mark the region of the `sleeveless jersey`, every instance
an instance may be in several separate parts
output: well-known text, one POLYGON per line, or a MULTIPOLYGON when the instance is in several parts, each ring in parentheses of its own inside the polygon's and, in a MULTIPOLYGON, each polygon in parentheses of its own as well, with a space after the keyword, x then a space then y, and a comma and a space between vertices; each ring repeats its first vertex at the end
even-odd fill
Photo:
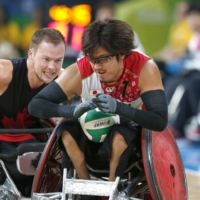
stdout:
MULTIPOLYGON (((13 67, 13 72, 12 79, 7 89, 0 97, 0 129, 24 129, 33 127, 39 120, 38 118, 31 116, 28 112, 27 108, 30 101, 45 85, 45 84, 40 87, 36 89, 31 89, 29 85, 27 70, 27 63, 26 65, 27 58, 16 58, 11 60, 13 67)), ((0 134, 0 140, 11 142, 19 142, 33 138, 35 137, 29 133, 21 134, 8 134, 0 134)))
POLYGON ((140 90, 138 85, 139 83, 139 78, 141 70, 145 62, 149 60, 151 58, 137 51, 133 51, 132 53, 124 57, 124 70, 122 74, 118 80, 113 84, 104 83, 99 80, 98 76, 93 70, 91 66, 87 57, 83 57, 83 58, 77 61, 78 66, 82 80, 82 91, 81 98, 82 96, 82 101, 88 100, 94 98, 97 93, 102 93, 111 95, 111 96, 120 101, 129 104, 133 107, 140 109, 142 105, 142 101, 140 97, 140 90))

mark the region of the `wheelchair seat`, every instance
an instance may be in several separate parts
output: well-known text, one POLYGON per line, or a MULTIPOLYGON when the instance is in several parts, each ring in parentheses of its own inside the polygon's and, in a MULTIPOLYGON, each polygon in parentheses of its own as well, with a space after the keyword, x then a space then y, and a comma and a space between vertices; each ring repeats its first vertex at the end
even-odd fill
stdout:
POLYGON ((24 143, 19 145, 17 149, 18 155, 19 156, 25 154, 23 153, 32 152, 42 152, 46 144, 47 143, 44 142, 40 143, 24 143))
MULTIPOLYGON (((179 200, 188 199, 187 186, 185 174, 183 165, 179 150, 175 140, 168 128, 161 132, 152 131, 143 128, 141 134, 141 139, 140 143, 135 150, 135 156, 133 160, 127 167, 123 176, 119 182, 118 189, 120 192, 124 192, 128 198, 137 198, 145 200, 179 200)), ((42 154, 34 179, 32 190, 32 198, 48 197, 52 195, 59 195, 62 190, 63 177, 62 158, 62 153, 58 147, 56 136, 56 128, 55 128, 42 154)), ((106 181, 109 173, 109 167, 104 162, 96 163, 88 159, 86 162, 91 178, 98 181, 102 180, 106 181)), ((71 170, 67 169, 68 174, 67 178, 77 179, 76 173, 71 173, 71 170)))

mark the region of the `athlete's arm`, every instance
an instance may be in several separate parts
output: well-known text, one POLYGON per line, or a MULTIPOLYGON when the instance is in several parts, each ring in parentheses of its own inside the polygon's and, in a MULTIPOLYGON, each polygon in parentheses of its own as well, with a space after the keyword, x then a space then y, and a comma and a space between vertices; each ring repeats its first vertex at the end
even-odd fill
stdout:
POLYGON ((64 70, 62 67, 58 73, 58 75, 59 77, 64 70))
POLYGON ((13 66, 11 61, 9 60, 0 59, 0 95, 2 95, 6 90, 8 86, 12 79, 13 66))
POLYGON ((152 90, 156 90, 159 89, 164 90, 162 82, 160 73, 158 68, 156 64, 153 60, 150 60, 146 62, 142 68, 139 79, 139 86, 141 93, 141 94, 148 91, 152 90))
POLYGON ((148 129, 158 131, 162 131, 167 125, 168 118, 167 105, 166 97, 164 92, 160 75, 159 71, 156 65, 153 61, 147 61, 143 67, 140 75, 139 86, 141 90, 141 98, 146 108, 146 111, 141 110, 131 107, 124 103, 117 101, 109 95, 102 94, 93 99, 93 102, 97 105, 99 109, 105 112, 109 112, 118 114, 122 116, 130 119, 137 123, 141 126, 148 129))
POLYGON ((56 82, 61 88, 69 100, 70 99, 75 95, 75 94, 80 95, 82 90, 82 83, 80 73, 78 69, 77 63, 73 63, 73 64, 64 69, 57 79, 55 80, 56 82))

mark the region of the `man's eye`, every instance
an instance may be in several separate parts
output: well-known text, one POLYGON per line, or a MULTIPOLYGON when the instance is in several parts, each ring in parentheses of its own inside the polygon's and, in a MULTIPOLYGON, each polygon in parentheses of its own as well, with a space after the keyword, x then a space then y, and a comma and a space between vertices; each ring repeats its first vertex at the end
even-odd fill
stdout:
POLYGON ((106 58, 99 58, 98 60, 100 63, 103 62, 107 61, 108 57, 104 57, 106 58))

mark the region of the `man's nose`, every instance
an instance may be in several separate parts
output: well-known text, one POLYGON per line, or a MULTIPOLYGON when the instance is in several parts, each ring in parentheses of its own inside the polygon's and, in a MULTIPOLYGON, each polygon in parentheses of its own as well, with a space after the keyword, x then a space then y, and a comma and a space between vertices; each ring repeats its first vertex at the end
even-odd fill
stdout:
POLYGON ((55 68, 55 63, 52 61, 48 63, 48 68, 55 68))
POLYGON ((97 63, 94 63, 93 66, 95 69, 103 68, 101 67, 103 66, 97 63))

